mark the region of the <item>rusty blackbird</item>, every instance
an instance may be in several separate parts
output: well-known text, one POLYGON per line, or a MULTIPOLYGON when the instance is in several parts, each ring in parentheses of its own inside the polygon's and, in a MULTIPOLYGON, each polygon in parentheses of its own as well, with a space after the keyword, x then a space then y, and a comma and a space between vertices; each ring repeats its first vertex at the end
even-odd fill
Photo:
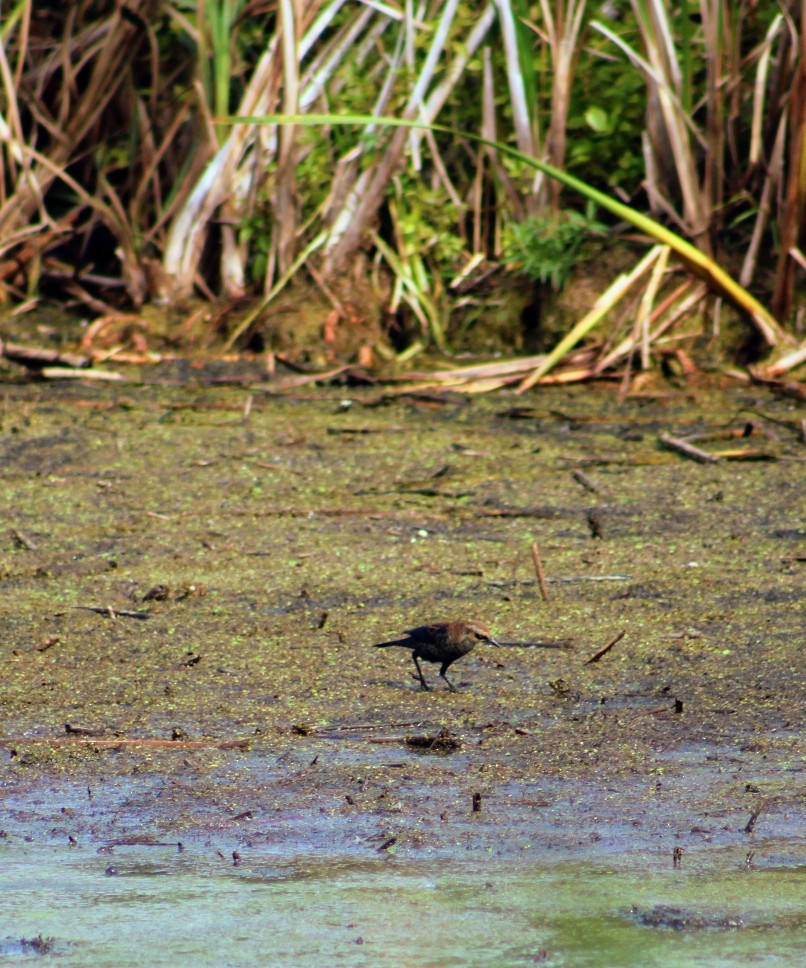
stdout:
POLYGON ((446 675, 447 670, 451 664, 474 649, 479 642, 486 642, 494 646, 499 644, 485 624, 475 621, 455 621, 457 622, 437 623, 417 627, 406 631, 406 637, 377 644, 377 649, 397 646, 410 649, 422 689, 430 690, 418 660, 422 659, 434 663, 441 663, 440 675, 446 682, 450 691, 455 692, 455 688, 446 675))

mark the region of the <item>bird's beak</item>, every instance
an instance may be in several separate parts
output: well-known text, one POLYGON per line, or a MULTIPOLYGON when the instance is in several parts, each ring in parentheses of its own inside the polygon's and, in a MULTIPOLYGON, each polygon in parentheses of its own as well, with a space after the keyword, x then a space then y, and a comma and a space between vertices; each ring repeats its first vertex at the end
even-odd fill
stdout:
POLYGON ((495 647, 500 647, 500 643, 494 638, 490 638, 489 640, 489 644, 495 647))

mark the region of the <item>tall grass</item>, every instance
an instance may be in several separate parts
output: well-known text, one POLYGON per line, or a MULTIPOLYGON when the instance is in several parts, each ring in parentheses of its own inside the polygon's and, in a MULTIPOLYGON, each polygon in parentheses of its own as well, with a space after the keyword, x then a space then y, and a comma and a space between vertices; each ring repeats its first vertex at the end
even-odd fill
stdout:
POLYGON ((583 209, 575 191, 523 160, 533 159, 593 181, 593 187, 651 212, 765 300, 770 300, 779 321, 789 326, 797 273, 802 271, 804 86, 803 11, 795 2, 776 10, 718 0, 634 0, 613 20, 584 0, 499 0, 473 5, 453 0, 406 0, 399 4, 337 0, 281 0, 271 7, 234 0, 176 0, 166 3, 71 0, 47 7, 19 0, 6 7, 0 31, 0 290, 6 301, 63 293, 99 311, 152 301, 177 305, 191 297, 272 295, 297 272, 308 273, 339 302, 357 272, 386 280, 387 309, 413 319, 412 343, 449 348, 454 294, 500 268, 509 225, 531 215, 560 219, 564 208, 583 209), (230 120, 275 115, 361 115, 360 125, 270 125, 230 120), (642 123, 623 109, 637 90, 636 71, 646 87, 642 123), (418 123, 417 130, 380 124, 385 115, 418 123))

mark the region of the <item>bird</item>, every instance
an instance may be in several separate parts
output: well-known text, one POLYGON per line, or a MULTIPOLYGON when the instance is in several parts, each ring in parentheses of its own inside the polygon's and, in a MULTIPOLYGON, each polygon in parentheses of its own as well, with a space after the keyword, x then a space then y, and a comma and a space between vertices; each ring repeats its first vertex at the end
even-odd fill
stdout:
POLYGON ((446 682, 450 691, 455 692, 456 688, 446 675, 447 670, 451 664, 473 650, 479 642, 486 642, 494 646, 499 645, 486 625, 477 621, 455 621, 451 622, 429 624, 406 630, 406 637, 376 644, 375 648, 401 647, 410 649, 422 690, 431 690, 425 679, 418 659, 441 664, 440 675, 446 682))

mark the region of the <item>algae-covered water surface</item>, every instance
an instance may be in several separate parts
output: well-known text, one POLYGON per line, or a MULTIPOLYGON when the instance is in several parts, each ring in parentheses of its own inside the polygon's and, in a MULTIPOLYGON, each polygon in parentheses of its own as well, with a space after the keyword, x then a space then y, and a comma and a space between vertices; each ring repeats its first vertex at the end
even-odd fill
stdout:
POLYGON ((369 386, 283 395, 228 388, 9 385, 2 404, 2 555, 0 559, 2 868, 0 959, 53 957, 65 964, 473 965, 478 964, 793 964, 806 917, 803 751, 806 531, 802 412, 760 391, 669 392, 618 402, 610 389, 590 388, 471 400, 425 393, 391 396, 369 386), (421 691, 409 651, 372 649, 416 624, 475 618, 490 625, 502 647, 481 646, 451 667, 456 694, 425 664, 432 691, 421 691), (699 447, 731 453, 715 463, 695 463, 658 440, 697 433, 699 447), (542 598, 530 550, 537 541, 549 592, 542 598))
POLYGON ((3 886, 14 885, 0 896, 0 916, 10 936, 0 942, 0 960, 44 955, 59 964, 126 965, 195 965, 444 966, 572 965, 576 966, 795 965, 801 963, 804 925, 803 875, 788 869, 725 873, 740 858, 727 856, 710 866, 695 863, 690 871, 661 872, 645 856, 633 856, 628 864, 542 863, 498 859, 378 859, 341 861, 300 857, 292 861, 258 851, 246 866, 228 870, 211 851, 196 846, 178 855, 167 847, 120 850, 115 858, 29 848, 4 862, 3 886))

